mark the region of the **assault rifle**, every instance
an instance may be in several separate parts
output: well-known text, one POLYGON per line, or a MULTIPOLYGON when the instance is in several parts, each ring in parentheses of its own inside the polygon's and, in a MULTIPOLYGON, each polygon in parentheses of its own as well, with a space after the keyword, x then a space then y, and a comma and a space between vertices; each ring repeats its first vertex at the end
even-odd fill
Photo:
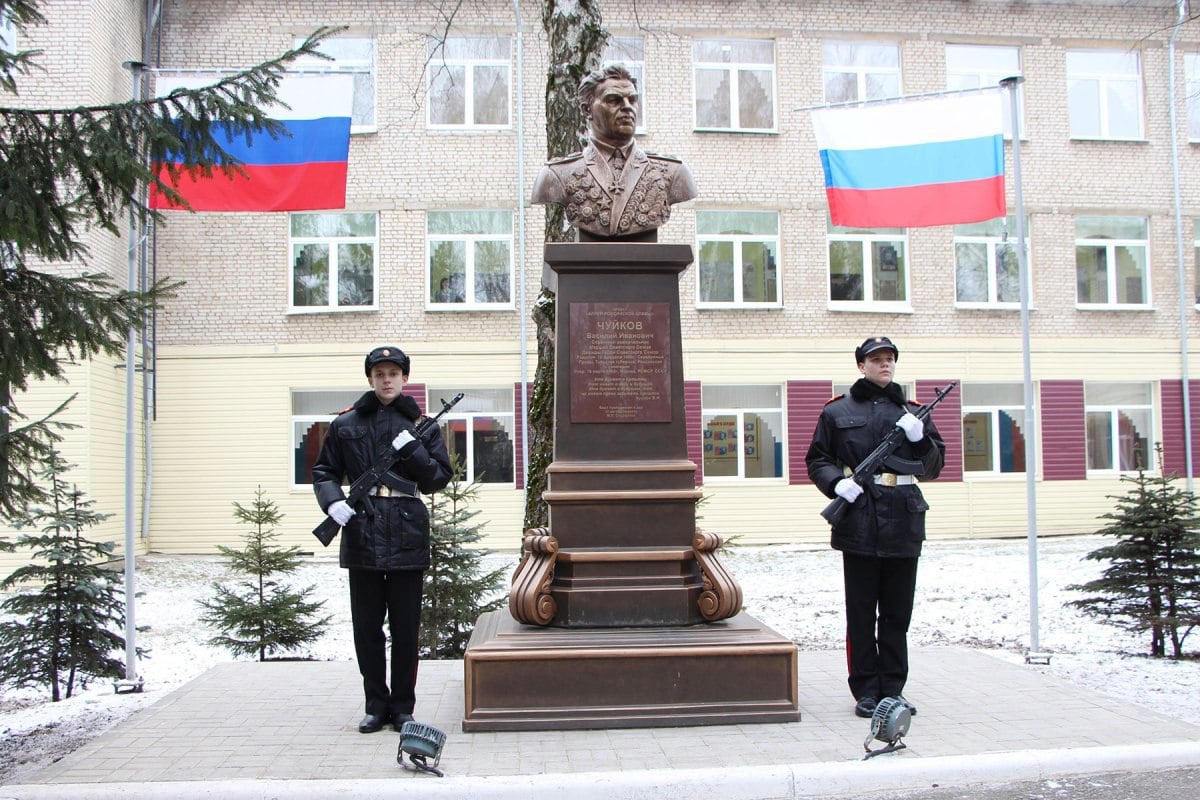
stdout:
MULTIPOLYGON (((408 483, 388 471, 400 457, 398 451, 393 448, 389 442, 376 457, 370 467, 354 480, 347 491, 346 502, 357 512, 361 506, 369 510, 370 506, 369 492, 379 484, 408 483)), ((460 392, 449 402, 442 399, 442 410, 432 417, 423 416, 414 428, 419 439, 437 424, 438 420, 463 398, 464 394, 460 392)), ((341 528, 331 517, 327 517, 313 530, 313 534, 327 548, 341 528)))
MULTIPOLYGON (((869 486, 873 481, 873 477, 886 460, 906 439, 904 432, 900 427, 893 427, 873 451, 860 462, 849 477, 861 486, 869 486)), ((843 497, 838 496, 821 511, 822 516, 835 528, 841 522, 850 505, 843 497)), ((914 416, 923 421, 928 418, 933 408, 947 396, 956 387, 957 381, 953 381, 943 389, 937 391, 934 399, 913 412, 914 416)))

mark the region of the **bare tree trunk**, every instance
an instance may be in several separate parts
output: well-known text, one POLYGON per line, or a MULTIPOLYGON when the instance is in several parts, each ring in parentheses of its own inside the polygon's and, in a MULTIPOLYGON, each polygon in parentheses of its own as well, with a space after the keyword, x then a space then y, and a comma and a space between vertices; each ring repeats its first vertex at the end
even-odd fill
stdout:
MULTIPOLYGON (((579 81, 589 71, 598 67, 608 34, 602 27, 599 0, 546 0, 543 10, 543 26, 548 38, 549 58, 546 92, 547 158, 560 157, 581 148, 586 139, 584 120, 576 98, 579 81)), ((529 407, 529 462, 526 466, 527 488, 524 528, 541 527, 547 525, 548 509, 541 496, 546 486, 546 470, 553 458, 553 427, 555 352, 555 294, 544 287, 532 312, 537 331, 538 360, 529 407)), ((546 207, 545 242, 573 241, 576 232, 567 224, 562 207, 553 205, 546 207)))

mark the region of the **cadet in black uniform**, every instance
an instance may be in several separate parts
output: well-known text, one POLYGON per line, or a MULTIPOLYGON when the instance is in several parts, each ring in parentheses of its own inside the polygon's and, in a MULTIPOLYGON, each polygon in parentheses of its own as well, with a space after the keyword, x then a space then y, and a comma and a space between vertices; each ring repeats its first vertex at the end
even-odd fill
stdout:
MULTIPOLYGON (((928 507, 915 478, 935 479, 944 465, 945 445, 931 419, 921 420, 912 414, 918 404, 905 400, 902 387, 893 381, 899 350, 887 337, 870 337, 854 351, 861 377, 846 394, 832 399, 821 412, 806 459, 809 477, 828 498, 840 496, 851 504, 841 523, 832 530, 831 547, 842 552, 847 630, 848 685, 856 701, 855 714, 870 718, 880 698, 900 697, 908 676, 907 633, 912 614, 918 561, 925 536, 925 513, 928 507), (906 441, 889 457, 867 492, 847 476, 896 426, 904 430, 906 441)), ((904 699, 914 715, 917 710, 904 699)))
POLYGON ((342 527, 339 562, 348 572, 352 622, 356 656, 364 686, 366 715, 358 727, 361 733, 377 732, 390 720, 397 731, 413 717, 418 659, 418 631, 421 613, 423 573, 430 563, 430 522, 427 508, 419 494, 441 491, 451 480, 452 466, 439 428, 435 425, 421 437, 414 430, 421 413, 416 400, 400 392, 409 379, 410 359, 397 347, 377 347, 365 358, 365 370, 371 390, 332 422, 313 470, 314 490, 321 508, 342 527), (370 504, 355 510, 345 500, 342 483, 352 483, 389 443, 400 455, 384 482, 373 489, 370 504), (386 615, 391 639, 391 684, 389 690, 383 626, 386 615))

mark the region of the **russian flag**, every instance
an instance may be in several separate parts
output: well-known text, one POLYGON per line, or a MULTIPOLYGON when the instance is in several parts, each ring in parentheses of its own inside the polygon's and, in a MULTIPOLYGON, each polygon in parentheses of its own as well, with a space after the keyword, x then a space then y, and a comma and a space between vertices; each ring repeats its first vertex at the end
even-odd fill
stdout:
MULTIPOLYGON (((164 164, 156 164, 157 176, 178 191, 195 211, 295 211, 345 208, 345 201, 354 77, 338 73, 288 73, 280 83, 275 97, 282 102, 265 110, 268 117, 283 123, 287 134, 274 138, 264 131, 253 135, 249 142, 244 136, 232 135, 219 121, 213 126, 214 137, 247 174, 226 174, 217 167, 206 176, 199 168, 175 161, 182 171, 174 182, 164 164)), ((220 79, 212 76, 191 76, 158 80, 160 96, 180 88, 195 89, 211 85, 220 79)), ((175 203, 151 186, 150 208, 167 209, 186 208, 175 203)))
POLYGON ((815 109, 811 114, 823 170, 832 224, 853 227, 918 227, 977 222, 1006 215, 1004 176, 1003 97, 999 91, 882 103, 843 108, 815 109))

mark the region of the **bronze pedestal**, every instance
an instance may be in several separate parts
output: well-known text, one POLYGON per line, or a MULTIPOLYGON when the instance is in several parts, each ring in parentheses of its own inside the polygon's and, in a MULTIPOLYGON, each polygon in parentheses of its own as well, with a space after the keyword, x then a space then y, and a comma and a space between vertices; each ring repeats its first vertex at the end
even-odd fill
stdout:
POLYGON ((597 242, 546 245, 545 260, 558 279, 554 459, 548 470, 549 527, 527 531, 507 610, 480 618, 465 655, 466 707, 463 730, 488 730, 714 724, 735 721, 797 721, 795 645, 741 612, 741 590, 718 559, 719 537, 696 529, 695 464, 688 459, 680 328, 678 276, 693 260, 690 246, 653 243, 597 242))

